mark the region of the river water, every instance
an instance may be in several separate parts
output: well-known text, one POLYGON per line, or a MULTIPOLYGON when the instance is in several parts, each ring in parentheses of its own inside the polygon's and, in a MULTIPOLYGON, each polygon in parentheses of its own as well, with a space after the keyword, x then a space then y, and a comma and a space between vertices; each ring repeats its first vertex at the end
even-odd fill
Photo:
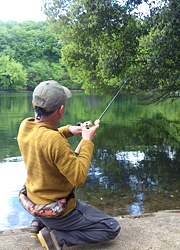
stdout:
MULTIPOLYGON (((142 105, 142 101, 147 95, 143 94, 139 95, 121 94, 117 98, 104 116, 101 121, 100 127, 94 140, 95 146, 93 157, 85 185, 80 189, 76 189, 76 195, 80 200, 95 206, 102 211, 111 215, 116 216, 124 214, 137 214, 157 211, 167 209, 176 209, 180 207, 180 148, 179 144, 180 140, 179 130, 180 126, 180 112, 179 108, 180 100, 177 100, 173 103, 169 100, 158 105, 154 104, 148 106, 142 105)), ((31 105, 32 93, 0 93, 0 168, 1 172, 0 177, 1 202, 0 211, 0 230, 28 226, 33 218, 21 207, 18 201, 18 193, 26 178, 26 172, 23 160, 20 154, 17 142, 17 136, 19 125, 24 118, 34 116, 34 112, 31 105)), ((73 97, 66 102, 66 111, 64 117, 59 126, 91 120, 96 121, 110 101, 112 97, 89 96, 82 93, 73 93, 73 97)), ((81 139, 78 137, 71 137, 69 141, 73 151, 81 139)))

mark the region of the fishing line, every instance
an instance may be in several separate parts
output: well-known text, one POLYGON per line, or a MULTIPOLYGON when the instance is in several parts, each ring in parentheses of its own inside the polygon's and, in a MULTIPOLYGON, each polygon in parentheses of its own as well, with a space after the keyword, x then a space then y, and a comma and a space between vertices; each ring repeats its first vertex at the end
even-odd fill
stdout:
POLYGON ((100 116, 98 120, 102 120, 101 119, 107 111, 114 101, 119 94, 126 83, 126 81, 123 82, 125 83, 123 83, 118 91, 111 101, 100 116))
POLYGON ((97 110, 96 109, 96 114, 92 116, 95 117, 93 116, 97 117, 99 114, 99 110, 104 108, 104 110, 102 114, 101 115, 98 120, 102 120, 101 119, 109 108, 113 102, 119 94, 126 83, 127 81, 126 79, 124 82, 118 90, 119 91, 114 91, 114 93, 116 93, 110 103, 109 102, 105 102, 107 103, 105 104, 100 108, 97 110))

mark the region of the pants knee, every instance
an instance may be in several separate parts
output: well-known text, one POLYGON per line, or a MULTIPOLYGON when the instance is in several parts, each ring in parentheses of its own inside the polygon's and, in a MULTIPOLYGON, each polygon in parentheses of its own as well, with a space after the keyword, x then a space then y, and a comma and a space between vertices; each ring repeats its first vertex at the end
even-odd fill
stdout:
POLYGON ((115 231, 116 237, 118 235, 121 229, 120 225, 121 224, 117 223, 117 227, 115 231))
POLYGON ((112 224, 110 235, 109 235, 111 239, 114 239, 119 233, 121 229, 120 224, 119 225, 118 221, 114 220, 112 224))

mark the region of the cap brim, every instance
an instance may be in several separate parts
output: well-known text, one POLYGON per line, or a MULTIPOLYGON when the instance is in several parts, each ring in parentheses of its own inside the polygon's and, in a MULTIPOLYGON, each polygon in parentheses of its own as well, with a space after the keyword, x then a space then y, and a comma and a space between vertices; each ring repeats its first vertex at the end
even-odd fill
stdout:
POLYGON ((67 98, 71 98, 72 96, 71 91, 67 88, 65 86, 61 86, 63 89, 67 98))

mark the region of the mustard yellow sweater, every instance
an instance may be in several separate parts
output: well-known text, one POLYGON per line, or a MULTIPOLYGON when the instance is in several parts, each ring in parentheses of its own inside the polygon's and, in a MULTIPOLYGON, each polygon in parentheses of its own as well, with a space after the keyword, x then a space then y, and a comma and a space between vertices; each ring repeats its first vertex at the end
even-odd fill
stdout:
MULTIPOLYGON (((19 129, 18 138, 18 142, 21 153, 22 154, 27 171, 27 177, 26 181, 27 195, 30 200, 36 204, 47 204, 56 201, 61 198, 67 197, 71 193, 73 186, 77 187, 81 187, 84 183, 86 179, 92 156, 94 145, 91 141, 83 140, 80 153, 77 158, 75 154, 68 143, 67 138, 73 135, 69 131, 68 126, 62 127, 61 128, 53 127, 49 125, 41 123, 35 123, 33 118, 28 118, 23 121, 19 129)), ((74 198, 71 198, 68 202, 65 210, 61 216, 64 216, 75 208, 76 202, 74 198)))

